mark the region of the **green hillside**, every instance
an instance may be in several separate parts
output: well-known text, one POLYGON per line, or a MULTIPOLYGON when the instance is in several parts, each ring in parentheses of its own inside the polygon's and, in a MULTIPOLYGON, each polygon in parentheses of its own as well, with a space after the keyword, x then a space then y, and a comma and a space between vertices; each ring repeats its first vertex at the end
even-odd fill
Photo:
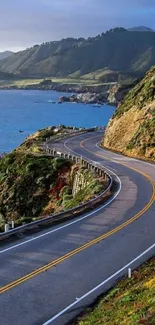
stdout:
MULTIPOLYGON (((36 45, 33 47, 24 51, 19 52, 4 60, 0 61, 0 70, 6 72, 20 74, 26 77, 32 77, 55 76, 63 77, 68 76, 78 78, 99 70, 103 70, 103 75, 107 71, 108 78, 116 79, 118 74, 119 73, 136 74, 136 76, 142 76, 155 62, 155 32, 144 31, 140 32, 131 32, 121 28, 117 28, 92 38, 91 37, 86 40, 82 38, 77 39, 69 38, 58 41, 45 43, 41 45, 36 45)), ((102 77, 102 73, 98 75, 102 77)))
POLYGON ((0 80, 14 80, 15 79, 15 75, 12 73, 8 73, 0 71, 0 80))
POLYGON ((119 151, 132 156, 137 156, 141 158, 146 158, 155 161, 155 65, 146 75, 127 95, 122 103, 118 108, 115 113, 114 117, 111 119, 107 128, 103 143, 104 146, 110 149, 119 151))
POLYGON ((96 306, 92 309, 88 309, 85 314, 81 316, 78 320, 72 323, 72 325, 143 325, 155 325, 155 258, 154 258, 132 273, 132 279, 125 278, 116 285, 116 286, 100 299, 96 306))
POLYGON ((17 149, 0 159, 0 232, 4 230, 4 224, 13 220, 15 221, 16 226, 36 220, 41 217, 42 218, 55 213, 72 208, 93 198, 99 193, 103 191, 107 185, 107 183, 104 178, 100 177, 94 172, 89 170, 80 164, 75 164, 70 160, 57 157, 57 158, 50 156, 45 152, 43 144, 47 137, 55 138, 56 137, 67 133, 70 134, 72 128, 66 128, 62 126, 59 131, 55 133, 55 126, 39 130, 34 134, 28 137, 17 149), (74 189, 75 180, 76 182, 76 193, 74 189), (80 181, 78 186, 77 178, 80 181))

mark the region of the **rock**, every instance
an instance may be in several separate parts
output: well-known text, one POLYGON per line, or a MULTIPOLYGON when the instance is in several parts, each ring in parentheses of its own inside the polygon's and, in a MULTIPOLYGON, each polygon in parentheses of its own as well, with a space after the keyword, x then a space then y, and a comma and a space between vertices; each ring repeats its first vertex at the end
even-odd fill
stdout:
POLYGON ((111 150, 117 151, 130 156, 144 159, 148 159, 155 162, 155 85, 154 81, 155 75, 155 66, 153 66, 143 79, 131 90, 118 107, 113 116, 109 122, 102 142, 103 146, 111 150))
POLYGON ((57 103, 70 102, 70 97, 62 96, 59 98, 59 102, 57 103))
POLYGON ((99 94, 87 92, 88 93, 82 93, 74 95, 68 96, 63 96, 59 98, 59 103, 68 102, 72 102, 90 104, 96 104, 101 106, 102 105, 106 102, 106 98, 105 94, 99 94))
POLYGON ((133 82, 133 84, 124 86, 119 84, 114 85, 110 90, 109 88, 107 100, 109 104, 117 105, 122 102, 122 101, 128 92, 133 88, 135 84, 133 82))

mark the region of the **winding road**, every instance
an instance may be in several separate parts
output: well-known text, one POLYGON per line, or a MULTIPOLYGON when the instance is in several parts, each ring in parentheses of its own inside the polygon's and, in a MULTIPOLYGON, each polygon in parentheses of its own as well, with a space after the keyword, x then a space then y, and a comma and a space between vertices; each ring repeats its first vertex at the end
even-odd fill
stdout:
POLYGON ((66 222, 58 226, 52 227, 36 234, 31 234, 16 241, 1 245, 0 256, 0 324, 9 325, 46 325, 50 324, 63 325, 69 322, 100 295, 113 285, 117 279, 127 273, 128 263, 135 259, 132 265, 133 269, 155 253, 155 249, 148 252, 144 257, 140 255, 155 243, 155 165, 150 163, 126 157, 101 149, 98 145, 103 134, 96 132, 79 136, 67 140, 63 140, 48 144, 60 151, 76 153, 105 167, 117 183, 116 192, 109 202, 103 206, 72 221, 66 222))

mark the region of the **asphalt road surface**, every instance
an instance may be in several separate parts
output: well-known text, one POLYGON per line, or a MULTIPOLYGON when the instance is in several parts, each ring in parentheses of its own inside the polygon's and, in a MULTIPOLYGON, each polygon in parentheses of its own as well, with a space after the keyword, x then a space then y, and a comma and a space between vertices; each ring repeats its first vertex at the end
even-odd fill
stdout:
MULTIPOLYGON (((49 228, 39 233, 24 237, 17 241, 1 245, 0 253, 0 325, 37 325, 50 324, 63 325, 69 322, 99 295, 107 290, 121 276, 128 273, 126 265, 149 247, 154 244, 155 240, 155 165, 122 156, 99 148, 97 144, 101 139, 102 135, 98 133, 93 134, 87 134, 50 144, 51 147, 67 152, 73 152, 104 166, 117 182, 117 189, 115 195, 105 207, 100 207, 95 211, 88 213, 73 220, 54 227, 49 228)), ((132 267, 136 267, 155 252, 151 251, 134 263, 132 267)))

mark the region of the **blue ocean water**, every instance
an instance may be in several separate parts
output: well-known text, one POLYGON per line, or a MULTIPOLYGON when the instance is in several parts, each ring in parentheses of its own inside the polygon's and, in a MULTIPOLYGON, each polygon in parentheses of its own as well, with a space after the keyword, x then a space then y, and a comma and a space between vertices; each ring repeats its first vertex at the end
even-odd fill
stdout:
POLYGON ((68 126, 86 127, 101 126, 106 126, 116 107, 105 105, 101 107, 93 107, 93 105, 85 104, 64 103, 62 104, 52 104, 51 101, 56 101, 57 103, 59 97, 66 94, 53 91, 45 91, 13 90, 7 90, 5 91, 1 90, 0 93, 0 153, 10 151, 23 142, 24 138, 38 130, 38 129, 53 125, 64 124, 68 126), (22 133, 18 132, 21 130, 25 132, 22 133))

